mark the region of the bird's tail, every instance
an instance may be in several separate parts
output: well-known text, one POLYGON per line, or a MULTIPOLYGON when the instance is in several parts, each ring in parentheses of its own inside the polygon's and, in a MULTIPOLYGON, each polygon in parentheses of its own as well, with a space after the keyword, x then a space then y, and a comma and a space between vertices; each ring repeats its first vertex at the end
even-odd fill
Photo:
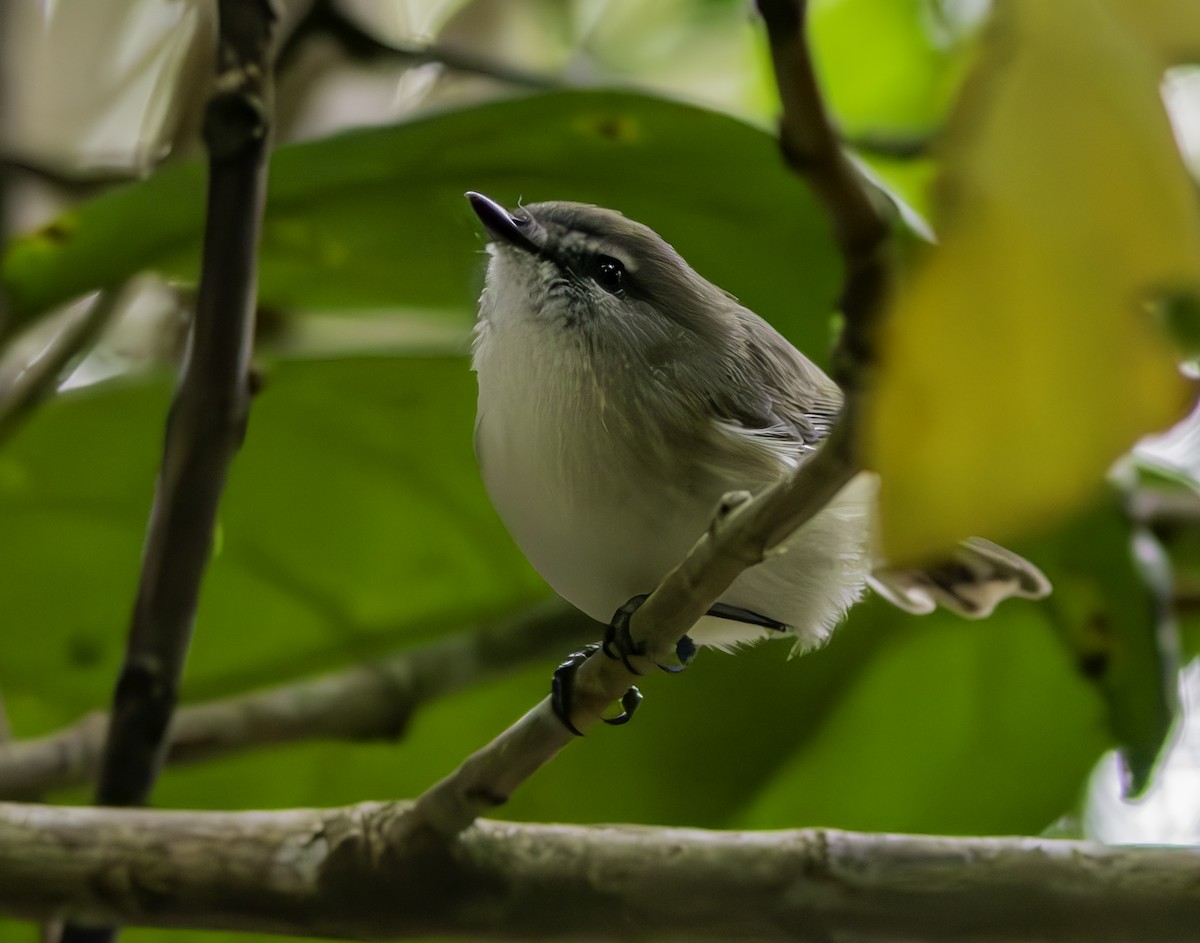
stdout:
POLYGON ((988 616, 999 602, 1013 596, 1032 599, 1043 598, 1051 592, 1051 584, 1038 568, 1020 556, 986 539, 971 538, 960 543, 953 554, 945 560, 921 569, 877 568, 867 582, 873 589, 894 605, 913 613, 924 614, 933 611, 939 604, 967 618, 982 618, 988 616))

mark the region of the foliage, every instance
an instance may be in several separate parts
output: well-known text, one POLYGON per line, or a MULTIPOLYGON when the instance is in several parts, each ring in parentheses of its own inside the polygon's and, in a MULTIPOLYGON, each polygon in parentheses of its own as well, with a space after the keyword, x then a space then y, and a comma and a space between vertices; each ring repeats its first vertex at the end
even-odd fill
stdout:
POLYGON ((885 548, 893 559, 920 557, 974 533, 1005 536, 1056 523, 1093 496, 1107 467, 1145 433, 1164 428, 1184 417, 1194 397, 1175 367, 1175 355, 1146 306, 1161 292, 1200 291, 1200 215, 1158 93, 1162 67, 1154 51, 1101 5, 1085 1, 1046 4, 1031 0, 998 10, 979 64, 945 134, 946 172, 940 186, 936 223, 942 240, 900 292, 883 345, 885 352, 866 449, 882 475, 881 514, 885 548))
MULTIPOLYGON (((1161 617, 1131 554, 1134 527, 1102 483, 1105 465, 1139 435, 1172 419, 1182 402, 1169 354, 1145 325, 1129 326, 1128 289, 1196 275, 1194 217, 1182 213, 1186 181, 1164 151, 1168 128, 1144 98, 1152 73, 1111 73, 1093 90, 1096 32, 1084 31, 1063 75, 1064 29, 1086 23, 1088 3, 1064 3, 1032 23, 1024 91, 967 133, 954 118, 960 188, 988 188, 1038 212, 1014 223, 959 206, 942 246, 904 288, 887 346, 913 375, 890 379, 903 394, 879 406, 876 452, 908 517, 931 529, 897 545, 920 552, 966 525, 940 516, 945 504, 975 512, 999 495, 983 523, 1068 522, 1014 547, 1041 564, 1058 589, 1052 605, 1010 602, 985 623, 966 623, 947 613, 910 618, 875 600, 858 607, 827 649, 789 661, 785 646, 766 645, 731 657, 706 651, 683 677, 647 679, 648 703, 630 727, 591 735, 532 779, 503 812, 521 819, 779 827, 810 825, 949 833, 1036 834, 1076 806, 1090 769, 1107 747, 1125 745, 1137 784, 1145 782, 1169 726, 1173 677, 1163 661, 1161 617), (926 443, 896 404, 945 403, 956 449, 965 417, 981 426, 988 472, 926 443), (1101 116, 1073 109, 1082 94, 1107 94, 1120 109, 1101 116), (1079 243, 1113 264, 1070 266, 1061 248, 1079 243), (999 350, 1034 351, 1042 370, 1015 369, 999 350), (1010 478, 1020 467, 1050 489, 1035 499, 1010 478), (1108 421, 1135 389, 1147 400, 1120 425, 1108 421), (1005 413, 982 420, 976 391, 1005 413), (1144 166, 1156 167, 1150 190, 1135 187, 1144 166), (1097 611, 1116 628, 1097 643, 1097 611), (1022 264, 1028 278, 1009 279, 1005 266, 1022 264), (1101 187, 1109 203, 1086 210, 1101 187)), ((461 192, 476 188, 500 200, 578 199, 616 207, 658 229, 702 273, 772 321, 818 361, 826 354, 840 273, 824 219, 807 191, 781 164, 773 134, 744 120, 640 91, 566 90, 444 108, 416 120, 280 147, 273 160, 262 253, 261 303, 292 325, 305 310, 442 322, 465 333, 482 278, 481 240, 461 192)), ((462 629, 548 595, 488 507, 470 449, 475 387, 460 343, 432 354, 387 344, 357 356, 293 357, 263 341, 267 386, 254 405, 247 442, 234 464, 196 625, 184 700, 212 699, 346 664, 462 629)), ((106 703, 122 652, 169 395, 168 378, 152 372, 58 395, 0 453, 0 613, 0 688, 19 736, 47 733, 106 703)), ((400 743, 307 743, 165 772, 155 804, 199 808, 288 807, 416 795, 542 697, 549 662, 426 708, 400 743)), ((31 325, 73 297, 149 268, 183 282, 195 276, 204 215, 201 166, 183 162, 74 207, 51 225, 12 240, 0 274, 16 320, 31 325)), ((850 138, 922 139, 940 126, 976 49, 974 36, 932 30, 928 2, 834 1, 815 4, 815 34, 833 105, 850 138), (865 17, 896 24, 863 40, 865 17)), ((929 158, 907 163, 863 151, 878 173, 923 207, 929 158)), ((1108 36, 1106 49, 1134 57, 1135 46, 1108 36)))

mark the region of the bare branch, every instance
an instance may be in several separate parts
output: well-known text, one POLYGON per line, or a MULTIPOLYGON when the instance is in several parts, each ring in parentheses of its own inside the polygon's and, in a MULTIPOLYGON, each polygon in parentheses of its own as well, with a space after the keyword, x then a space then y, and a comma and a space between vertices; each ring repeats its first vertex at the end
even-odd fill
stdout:
POLYGON ((84 353, 89 349, 111 321, 125 293, 127 284, 101 291, 86 309, 65 326, 24 369, 0 397, 0 444, 9 439, 21 426, 38 405, 55 392, 67 369, 84 353))
POLYGON ((1170 490, 1147 487, 1134 491, 1129 497, 1129 515, 1135 521, 1146 525, 1156 530, 1165 530, 1178 527, 1193 528, 1200 523, 1200 494, 1184 488, 1170 490))
MULTIPOLYGON (((425 704, 532 661, 550 658, 597 635, 598 624, 562 602, 554 601, 477 630, 460 633, 380 661, 223 700, 181 707, 173 716, 167 737, 166 763, 192 763, 268 745, 307 740, 396 738, 402 735, 413 715, 425 704)), ((97 773, 108 717, 96 711, 65 730, 44 737, 0 743, 0 798, 33 800, 51 791, 90 782, 97 773)))
MULTIPOLYGON (((4 161, 0 158, 0 262, 4 259, 7 249, 9 231, 11 175, 4 161)), ((12 104, 12 90, 15 86, 12 61, 16 57, 7 55, 0 58, 0 126, 6 126, 10 119, 12 104)), ((9 314, 8 292, 0 281, 0 352, 4 349, 12 330, 9 314)), ((0 49, 9 50, 11 39, 11 15, 6 4, 0 4, 0 49)))
MULTIPOLYGON (((859 471, 855 449, 859 392, 874 357, 874 334, 893 274, 887 252, 890 227, 884 203, 844 154, 820 98, 804 34, 805 4, 799 0, 763 0, 760 4, 769 32, 783 108, 780 140, 789 163, 806 177, 825 206, 847 267, 842 302, 845 326, 835 354, 836 375, 847 396, 841 421, 816 454, 778 483, 751 498, 748 494, 728 495, 722 510, 682 563, 668 575, 633 616, 631 631, 646 656, 633 659, 638 670, 671 661, 677 641, 701 618, 744 569, 757 563, 814 515, 859 471)), ((517 787, 573 739, 553 712, 548 698, 423 795, 398 827, 434 842, 467 827, 475 817, 505 802, 517 787)), ((576 672, 572 721, 581 732, 599 722, 603 711, 637 679, 620 661, 592 657, 576 672)))
POLYGON ((551 90, 569 86, 568 81, 553 76, 512 67, 500 61, 455 48, 427 43, 396 41, 383 42, 361 28, 329 0, 316 0, 308 14, 303 17, 280 51, 279 62, 281 73, 294 60, 300 47, 313 35, 330 36, 353 59, 365 62, 394 59, 413 65, 438 63, 453 71, 490 78, 515 86, 540 90, 551 90))
POLYGON ((269 100, 268 53, 273 12, 268 1, 245 3, 223 0, 220 6, 219 76, 204 127, 211 158, 203 264, 189 357, 168 420, 164 456, 143 559, 143 565, 126 656, 117 685, 96 800, 101 805, 134 805, 145 801, 165 751, 165 738, 190 637, 200 583, 210 552, 215 515, 227 468, 243 437, 250 396, 247 374, 253 335, 257 245, 265 187, 269 100))
MULTIPOLYGON (((250 401, 249 360, 253 345, 258 243, 265 192, 270 112, 270 48, 275 15, 271 0, 220 0, 216 85, 205 115, 204 136, 209 154, 209 188, 201 274, 189 356, 168 417, 164 450, 125 658, 118 678, 95 798, 98 805, 139 805, 148 797, 165 754, 167 734, 189 645, 201 580, 210 554, 216 512, 229 465, 244 436, 250 401)), ((94 943, 113 939, 114 931, 66 925, 62 943, 94 943)))
POLYGON ((930 155, 936 133, 919 134, 915 133, 901 134, 890 134, 886 132, 868 132, 854 135, 842 135, 842 140, 845 145, 856 152, 874 157, 903 161, 912 161, 930 155))
POLYGON ((387 842, 409 806, 368 804, 334 810, 225 813, 161 812, 0 804, 0 913, 38 921, 61 915, 83 921, 369 939, 416 937, 494 939, 496 935, 533 940, 654 939, 792 941, 1062 941, 1191 940, 1200 921, 1200 897, 1194 892, 1200 855, 1188 848, 1115 849, 1091 843, 1023 838, 952 838, 859 834, 828 830, 737 833, 665 828, 545 826, 481 821, 441 849, 387 842))
POLYGON ((767 27, 783 112, 780 124, 780 142, 785 157, 794 169, 806 179, 825 208, 847 267, 841 305, 845 323, 834 357, 835 377, 847 392, 846 418, 854 423, 862 372, 875 362, 874 342, 893 272, 890 258, 891 212, 884 196, 862 176, 843 151, 820 94, 806 34, 807 0, 758 0, 758 6, 767 27))

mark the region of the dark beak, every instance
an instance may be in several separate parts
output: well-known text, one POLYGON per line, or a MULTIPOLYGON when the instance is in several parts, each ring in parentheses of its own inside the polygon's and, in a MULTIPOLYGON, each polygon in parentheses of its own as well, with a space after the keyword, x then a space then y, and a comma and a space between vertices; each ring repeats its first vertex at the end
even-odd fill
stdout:
POLYGON ((469 190, 465 195, 476 213, 493 239, 533 253, 541 252, 539 247, 529 236, 539 228, 529 216, 515 216, 498 203, 479 193, 469 190))

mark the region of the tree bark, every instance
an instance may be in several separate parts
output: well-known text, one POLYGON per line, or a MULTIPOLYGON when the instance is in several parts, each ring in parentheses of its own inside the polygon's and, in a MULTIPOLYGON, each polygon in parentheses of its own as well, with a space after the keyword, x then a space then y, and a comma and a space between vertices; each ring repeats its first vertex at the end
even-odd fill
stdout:
POLYGON ((407 832, 395 823, 412 809, 408 804, 368 804, 323 811, 213 813, 71 808, 0 803, 0 911, 10 916, 163 927, 257 931, 363 939, 412 937, 581 941, 598 939, 956 941, 1162 941, 1194 938, 1200 922, 1200 852, 1190 848, 1111 848, 1091 843, 1027 838, 954 838, 861 834, 821 829, 746 833, 624 826, 598 827, 527 825, 480 820, 450 843, 393 843, 385 837, 407 832))

